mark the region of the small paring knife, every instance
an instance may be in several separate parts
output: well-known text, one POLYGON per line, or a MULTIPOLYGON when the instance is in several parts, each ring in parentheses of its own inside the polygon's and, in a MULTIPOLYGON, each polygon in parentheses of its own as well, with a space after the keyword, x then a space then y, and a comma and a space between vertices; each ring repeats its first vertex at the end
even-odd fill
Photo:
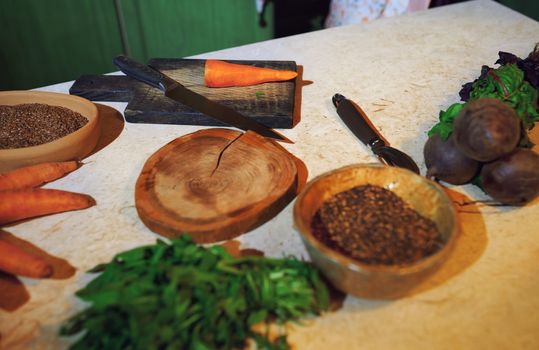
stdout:
POLYGON ((141 64, 126 56, 121 55, 113 58, 113 63, 125 74, 130 77, 162 90, 166 96, 187 106, 229 125, 246 131, 251 130, 265 137, 268 137, 282 142, 293 143, 292 141, 270 128, 238 112, 233 109, 213 101, 195 92, 190 90, 178 82, 155 69, 147 65, 141 64))
POLYGON ((333 96, 332 101, 337 109, 337 113, 349 129, 353 132, 356 137, 362 141, 365 145, 369 146, 373 153, 385 164, 408 169, 418 174, 420 173, 417 165, 411 157, 401 151, 389 146, 383 139, 372 124, 364 111, 358 106, 342 95, 337 93, 333 96))

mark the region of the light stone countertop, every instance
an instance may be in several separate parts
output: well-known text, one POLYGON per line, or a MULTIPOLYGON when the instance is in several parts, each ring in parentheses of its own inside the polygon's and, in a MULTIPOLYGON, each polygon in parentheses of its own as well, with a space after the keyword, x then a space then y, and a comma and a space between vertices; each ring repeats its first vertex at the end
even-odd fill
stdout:
MULTIPOLYGON (((283 145, 306 164, 311 178, 344 165, 377 161, 367 148, 358 141, 339 119, 330 98, 338 92, 358 103, 393 146, 411 155, 425 174, 422 151, 428 129, 437 122, 439 111, 458 101, 461 85, 476 78, 482 65, 494 65, 500 50, 525 57, 539 40, 539 23, 491 1, 477 0, 364 24, 333 28, 219 51, 196 56, 202 58, 258 60, 293 60, 304 67, 303 78, 314 83, 303 87, 300 123, 293 129, 280 131, 296 143, 283 145)), ((293 327, 289 339, 296 349, 539 349, 539 205, 537 200, 521 208, 481 207, 484 232, 469 232, 460 249, 474 256, 463 267, 435 286, 396 301, 376 301, 347 297, 341 310, 307 321, 305 325, 293 327)), ((34 280, 22 278, 31 296, 31 300, 15 312, 0 311, 0 331, 4 345, 19 349, 61 349, 69 347, 69 340, 58 336, 59 324, 85 306, 73 294, 92 278, 85 271, 99 263, 108 261, 117 253, 140 245, 154 243, 158 236, 145 227, 138 217, 134 204, 134 185, 142 166, 151 154, 173 139, 203 128, 193 126, 126 124, 120 136, 105 148, 88 158, 81 169, 47 186, 89 194, 96 199, 98 205, 85 210, 47 216, 7 228, 12 233, 73 264, 78 272, 68 280, 34 280)), ((243 248, 254 248, 276 257, 292 255, 309 259, 297 233, 292 226, 292 203, 272 220, 239 238, 243 248)), ((485 195, 473 185, 453 188, 475 199, 486 199, 485 195)), ((39 89, 67 93, 73 81, 39 89)), ((102 103, 123 112, 126 103, 102 103)))

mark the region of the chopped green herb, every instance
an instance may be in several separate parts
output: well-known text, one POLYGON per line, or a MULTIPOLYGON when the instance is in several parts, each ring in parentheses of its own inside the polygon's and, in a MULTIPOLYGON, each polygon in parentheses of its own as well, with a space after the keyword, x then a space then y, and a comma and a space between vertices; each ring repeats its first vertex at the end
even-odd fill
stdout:
POLYGON ((318 314, 329 307, 329 291, 315 268, 294 258, 277 259, 254 256, 234 258, 221 246, 204 247, 196 245, 186 234, 170 243, 159 241, 154 245, 141 247, 116 255, 110 263, 99 265, 95 271, 104 271, 85 287, 77 292, 77 296, 91 305, 65 322, 59 332, 63 335, 74 335, 82 332, 81 336, 71 349, 224 349, 243 348, 247 339, 253 339, 260 349, 288 349, 286 334, 271 341, 267 335, 255 332, 251 327, 256 324, 274 322, 280 324, 311 314, 318 314))
POLYGON ((261 98, 266 94, 262 91, 256 91, 255 94, 257 100, 263 99, 261 98))

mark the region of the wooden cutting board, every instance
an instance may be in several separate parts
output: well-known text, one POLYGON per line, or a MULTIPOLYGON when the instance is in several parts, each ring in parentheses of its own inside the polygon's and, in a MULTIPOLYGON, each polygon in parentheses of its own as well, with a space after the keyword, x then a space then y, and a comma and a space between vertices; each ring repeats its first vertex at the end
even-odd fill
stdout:
MULTIPOLYGON (((203 81, 205 60, 197 59, 152 59, 148 64, 176 80, 188 88, 217 102, 232 108, 272 128, 292 128, 295 104, 295 98, 297 79, 291 81, 267 83, 245 87, 217 88, 205 88, 203 81)), ((124 115, 127 122, 219 126, 226 125, 213 118, 209 117, 164 96, 163 92, 159 89, 125 76, 97 75, 84 75, 75 81, 69 92, 93 101, 105 101, 128 102, 124 115)), ((294 61, 230 61, 231 62, 278 69, 297 71, 297 67, 294 61)))
POLYGON ((136 183, 135 202, 138 213, 145 225, 155 232, 171 238, 188 232, 197 243, 208 243, 230 239, 251 230, 269 220, 283 209, 296 195, 307 179, 304 164, 275 142, 250 131, 245 133, 230 129, 214 128, 199 131, 176 139, 162 147, 147 160, 136 183))

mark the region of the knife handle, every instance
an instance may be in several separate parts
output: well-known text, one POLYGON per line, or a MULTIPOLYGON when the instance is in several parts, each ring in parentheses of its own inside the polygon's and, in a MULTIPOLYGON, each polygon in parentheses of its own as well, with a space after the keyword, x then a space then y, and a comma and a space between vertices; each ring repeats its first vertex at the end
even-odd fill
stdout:
POLYGON ((113 59, 113 63, 125 74, 130 77, 138 80, 163 90, 165 89, 162 83, 164 76, 158 71, 146 65, 140 63, 128 57, 123 55, 119 55, 113 59))
POLYGON ((354 134, 358 138, 365 144, 371 147, 385 146, 386 144, 374 127, 363 110, 345 97, 339 94, 335 94, 332 99, 333 103, 337 109, 337 113, 346 125, 354 134))

